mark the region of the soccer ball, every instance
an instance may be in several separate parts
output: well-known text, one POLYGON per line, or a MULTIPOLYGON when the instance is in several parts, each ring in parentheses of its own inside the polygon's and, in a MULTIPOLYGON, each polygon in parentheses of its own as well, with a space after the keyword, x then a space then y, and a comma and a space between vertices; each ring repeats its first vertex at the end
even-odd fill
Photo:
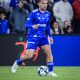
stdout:
POLYGON ((38 69, 38 75, 41 76, 46 76, 48 72, 48 70, 47 66, 40 66, 38 69))

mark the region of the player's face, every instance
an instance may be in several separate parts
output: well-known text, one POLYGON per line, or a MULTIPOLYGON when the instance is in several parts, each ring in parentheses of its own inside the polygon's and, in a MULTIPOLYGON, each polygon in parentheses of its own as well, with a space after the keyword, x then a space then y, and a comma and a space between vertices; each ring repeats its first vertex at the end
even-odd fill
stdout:
POLYGON ((49 0, 41 0, 39 3, 39 8, 44 11, 45 10, 47 9, 48 1, 49 0))

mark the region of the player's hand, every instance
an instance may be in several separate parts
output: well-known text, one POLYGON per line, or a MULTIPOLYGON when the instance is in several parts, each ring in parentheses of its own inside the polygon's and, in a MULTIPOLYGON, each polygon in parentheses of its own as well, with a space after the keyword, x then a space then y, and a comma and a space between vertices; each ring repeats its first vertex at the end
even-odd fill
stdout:
POLYGON ((50 44, 53 44, 53 38, 51 37, 49 37, 50 44))
POLYGON ((38 29, 39 25, 36 24, 32 26, 34 30, 35 29, 38 29))

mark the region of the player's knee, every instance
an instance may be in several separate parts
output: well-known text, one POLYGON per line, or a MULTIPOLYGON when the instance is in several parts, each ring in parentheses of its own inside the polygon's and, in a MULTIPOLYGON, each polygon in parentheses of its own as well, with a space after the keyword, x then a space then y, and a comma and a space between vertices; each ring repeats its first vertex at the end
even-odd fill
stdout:
POLYGON ((33 57, 34 53, 35 52, 29 52, 27 55, 29 59, 33 57))
POLYGON ((27 51, 26 56, 27 54, 28 59, 32 58, 34 54, 34 50, 32 49, 31 49, 27 51))
POLYGON ((33 54, 29 54, 28 57, 29 59, 33 57, 33 54))

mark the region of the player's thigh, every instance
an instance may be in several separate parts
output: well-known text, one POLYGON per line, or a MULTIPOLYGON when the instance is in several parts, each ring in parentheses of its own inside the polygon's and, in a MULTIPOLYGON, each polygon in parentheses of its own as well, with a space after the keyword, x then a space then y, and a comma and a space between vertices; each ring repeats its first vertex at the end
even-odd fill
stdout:
POLYGON ((28 38, 27 43, 26 50, 31 50, 32 49, 36 50, 37 48, 38 43, 38 39, 36 38, 28 38))
POLYGON ((26 55, 30 58, 34 55, 36 48, 37 50, 37 43, 38 45, 37 41, 38 43, 37 38, 35 38, 31 37, 33 38, 28 38, 27 42, 26 51, 27 49, 26 55))
POLYGON ((51 54, 51 49, 49 44, 47 44, 40 47, 44 50, 44 51, 46 55, 51 55, 52 53, 51 54))

